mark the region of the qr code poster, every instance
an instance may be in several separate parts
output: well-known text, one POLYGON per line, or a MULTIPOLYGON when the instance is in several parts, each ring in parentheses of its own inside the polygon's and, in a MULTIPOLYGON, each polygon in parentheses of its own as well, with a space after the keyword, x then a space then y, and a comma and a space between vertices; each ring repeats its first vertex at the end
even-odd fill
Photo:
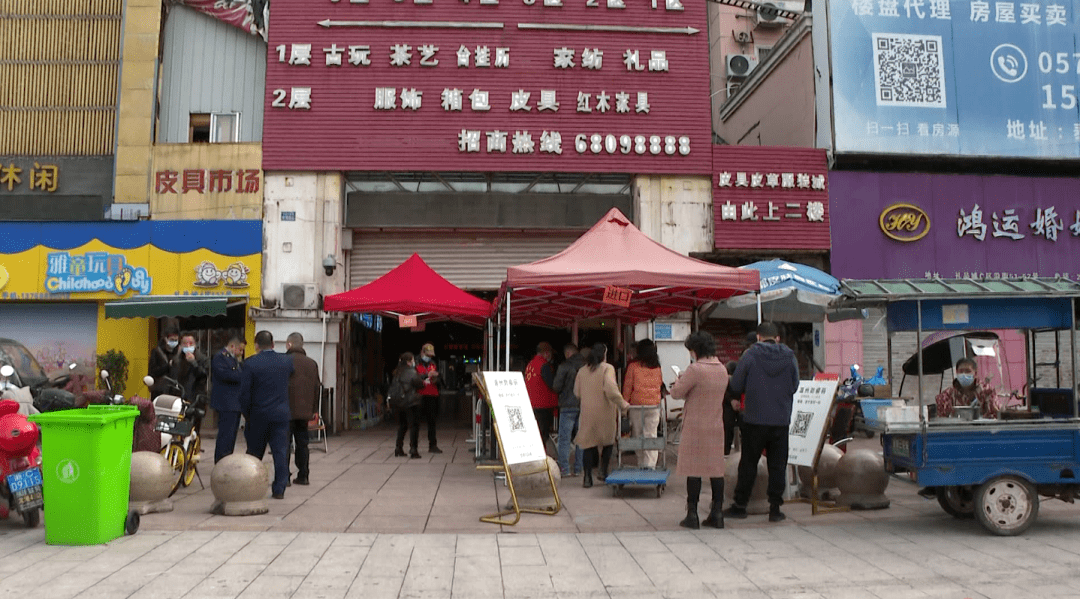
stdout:
POLYGON ((547 459, 546 454, 521 372, 496 372, 484 371, 483 375, 484 383, 501 440, 503 453, 507 464, 517 464, 547 459))
POLYGON ((838 384, 834 379, 833 381, 801 381, 794 397, 789 432, 789 464, 804 466, 814 466, 822 441, 838 384))
POLYGON ((941 36, 888 33, 873 33, 875 89, 877 106, 888 106, 936 108, 946 108, 946 75, 944 66, 941 36))

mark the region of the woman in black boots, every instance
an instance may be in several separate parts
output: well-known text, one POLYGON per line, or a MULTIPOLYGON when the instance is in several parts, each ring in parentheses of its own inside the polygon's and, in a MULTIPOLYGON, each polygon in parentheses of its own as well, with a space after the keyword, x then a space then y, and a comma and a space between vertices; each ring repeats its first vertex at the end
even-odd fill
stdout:
POLYGON ((592 469, 599 463, 599 480, 602 484, 606 479, 610 457, 618 432, 619 413, 627 410, 630 404, 623 399, 616 380, 614 367, 606 362, 607 345, 597 342, 592 348, 585 365, 579 369, 575 379, 574 392, 580 400, 580 412, 579 431, 574 443, 583 449, 583 488, 593 487, 592 469))
POLYGON ((710 332, 699 331, 690 335, 684 345, 690 352, 692 363, 677 379, 670 391, 672 397, 685 400, 683 411, 683 425, 678 454, 677 475, 687 477, 687 515, 680 525, 692 529, 700 529, 698 506, 703 477, 710 479, 712 498, 709 514, 703 525, 716 528, 724 528, 723 512, 725 463, 724 444, 723 404, 729 377, 725 366, 716 356, 716 343, 710 332))

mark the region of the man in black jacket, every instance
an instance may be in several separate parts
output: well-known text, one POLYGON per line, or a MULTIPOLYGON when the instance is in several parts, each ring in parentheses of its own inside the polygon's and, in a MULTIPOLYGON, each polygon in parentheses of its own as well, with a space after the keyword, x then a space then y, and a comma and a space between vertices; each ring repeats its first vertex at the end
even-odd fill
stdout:
POLYGON ((557 454, 557 460, 562 477, 576 476, 582 473, 583 453, 581 447, 574 446, 575 450, 574 468, 572 473, 569 464, 569 456, 573 439, 578 431, 580 411, 580 400, 574 393, 574 385, 577 372, 585 363, 585 359, 578 350, 576 345, 570 343, 564 346, 564 360, 557 369, 552 387, 558 395, 559 419, 557 454))
POLYGON ((150 388, 151 400, 164 393, 177 393, 176 389, 171 389, 171 384, 164 380, 166 376, 174 379, 178 377, 176 370, 179 364, 174 361, 180 351, 179 346, 179 332, 177 324, 170 319, 163 322, 159 344, 151 351, 148 362, 148 373, 155 380, 154 385, 150 388))
POLYGON ((745 393, 745 405, 741 423, 742 449, 733 504, 725 511, 725 515, 736 518, 744 518, 757 473, 757 465, 763 450, 766 454, 769 477, 767 491, 770 508, 769 520, 774 523, 784 520, 785 516, 780 510, 783 501, 788 453, 788 432, 794 395, 799 385, 799 370, 793 350, 780 342, 779 330, 775 324, 766 321, 757 327, 758 341, 744 353, 728 385, 736 393, 745 393))
POLYGON ((233 336, 224 348, 211 358, 211 407, 216 411, 218 420, 218 434, 215 444, 215 463, 233 453, 240 420, 241 408, 242 374, 241 365, 238 359, 242 355, 243 341, 239 336, 233 336))

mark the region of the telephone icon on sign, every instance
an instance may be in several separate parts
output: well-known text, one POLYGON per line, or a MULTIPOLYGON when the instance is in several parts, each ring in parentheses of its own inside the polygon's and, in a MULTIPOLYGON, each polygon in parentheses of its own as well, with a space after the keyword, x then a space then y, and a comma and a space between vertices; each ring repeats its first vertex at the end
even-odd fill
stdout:
POLYGON ((1023 79, 1026 74, 1028 65, 1026 56, 1022 50, 1013 44, 1001 44, 995 48, 990 57, 991 68, 995 76, 1000 80, 1007 83, 1014 83, 1023 79))

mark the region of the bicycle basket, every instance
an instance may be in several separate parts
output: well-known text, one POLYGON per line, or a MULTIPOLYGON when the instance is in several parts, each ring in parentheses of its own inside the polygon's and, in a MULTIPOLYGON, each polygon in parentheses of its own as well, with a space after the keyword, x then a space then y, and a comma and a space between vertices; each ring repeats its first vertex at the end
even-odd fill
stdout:
POLYGON ((155 431, 176 436, 185 437, 189 435, 193 428, 193 422, 186 420, 182 420, 174 416, 164 415, 159 415, 156 420, 155 431))

